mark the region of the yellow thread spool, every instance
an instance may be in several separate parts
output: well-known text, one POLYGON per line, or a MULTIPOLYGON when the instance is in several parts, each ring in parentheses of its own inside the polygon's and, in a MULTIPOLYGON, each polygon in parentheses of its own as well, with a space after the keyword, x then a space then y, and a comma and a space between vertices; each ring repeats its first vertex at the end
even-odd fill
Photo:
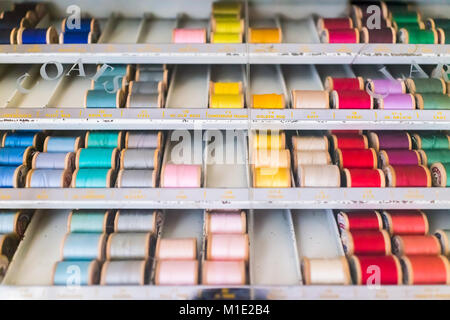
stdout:
POLYGON ((253 145, 254 149, 285 149, 286 144, 285 139, 285 134, 286 133, 282 132, 278 134, 270 132, 266 133, 261 133, 257 132, 254 136, 253 141, 253 145))
POLYGON ((281 94, 256 94, 252 96, 252 108, 259 109, 283 109, 285 104, 284 101, 284 96, 281 94))
POLYGON ((243 95, 241 94, 211 94, 210 97, 210 108, 243 108, 244 106, 244 102, 243 95))
POLYGON ((210 90, 212 94, 238 94, 242 93, 242 83, 240 82, 211 82, 210 86, 210 90))
POLYGON ((242 7, 241 3, 237 2, 215 2, 214 4, 213 2, 212 10, 213 14, 240 14, 242 7))
POLYGON ((243 27, 243 20, 239 19, 229 18, 219 18, 215 19, 213 18, 211 22, 211 27, 213 32, 218 33, 242 33, 244 28, 243 27))
POLYGON ((254 187, 261 188, 287 188, 291 187, 291 183, 290 170, 289 168, 256 168, 254 171, 254 177, 253 175, 254 183, 254 187))
POLYGON ((242 43, 242 34, 240 33, 222 33, 215 32, 211 33, 211 42, 214 43, 242 43))
POLYGON ((249 28, 249 42, 252 43, 281 43, 282 41, 282 33, 280 28, 249 28))
POLYGON ((253 153, 253 163, 256 168, 290 168, 290 151, 287 149, 259 149, 253 153))

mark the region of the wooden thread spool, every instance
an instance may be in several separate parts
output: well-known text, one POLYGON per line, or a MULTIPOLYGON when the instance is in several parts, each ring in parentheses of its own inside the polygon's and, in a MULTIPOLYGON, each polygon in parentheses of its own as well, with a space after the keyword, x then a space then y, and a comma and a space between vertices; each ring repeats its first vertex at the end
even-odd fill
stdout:
POLYGON ((450 186, 450 164, 448 163, 444 163, 438 162, 433 164, 430 168, 431 173, 432 177, 432 182, 434 187, 446 187, 450 186))
POLYGON ((161 174, 161 187, 166 188, 197 188, 201 187, 201 183, 202 169, 200 165, 185 165, 167 164, 162 167, 161 174))
POLYGON ((67 233, 110 233, 114 231, 114 227, 113 223, 115 216, 115 212, 111 210, 74 210, 69 213, 67 227, 67 233))
POLYGON ((399 260, 393 255, 382 256, 378 255, 364 255, 360 256, 353 256, 349 257, 349 263, 354 274, 356 284, 361 285, 398 285, 402 283, 402 269, 399 260), (374 278, 375 271, 378 277, 374 278))
POLYGON ((233 109, 240 108, 244 108, 244 98, 243 94, 212 94, 210 95, 209 106, 211 108, 229 108, 233 109))
POLYGON ((107 235, 104 233, 67 233, 62 241, 61 252, 61 260, 95 260, 103 261, 105 256, 105 247, 107 235))
POLYGON ((242 87, 242 82, 210 82, 210 92, 213 94, 241 94, 243 91, 242 87))
POLYGON ((371 147, 378 151, 381 149, 387 150, 392 149, 403 149, 410 150, 412 147, 412 141, 409 133, 400 131, 401 132, 395 131, 379 131, 375 132, 369 132, 368 135, 371 147))
POLYGON ((255 168, 253 176, 253 183, 254 187, 261 188, 291 188, 291 175, 290 168, 255 168))
POLYGON ((373 109, 373 98, 368 93, 364 91, 350 90, 341 90, 337 91, 335 90, 331 92, 331 94, 333 107, 336 109, 373 109))
POLYGON ((209 234, 245 234, 247 229, 246 216, 245 212, 241 211, 240 213, 211 212, 207 212, 206 223, 206 232, 209 234))
POLYGON ((161 149, 163 141, 163 135, 161 131, 127 131, 125 135, 125 148, 142 148, 161 149))
POLYGON ((417 103, 417 108, 423 110, 423 109, 428 110, 447 110, 449 109, 450 101, 450 95, 443 94, 429 93, 424 93, 420 94, 415 94, 415 96, 417 103))
POLYGON ((416 166, 407 165, 403 166, 393 166, 389 165, 383 169, 387 180, 387 185, 390 187, 431 187, 431 176, 430 172, 428 168, 422 165, 416 166))
POLYGON ((161 260, 156 263, 155 280, 155 285, 198 285, 198 260, 161 260))
POLYGON ((435 231, 435 236, 439 239, 442 250, 442 254, 448 257, 450 254, 450 230, 444 230, 440 229, 435 231))
POLYGON ((311 151, 315 150, 318 151, 328 151, 329 146, 329 142, 327 137, 325 136, 293 136, 292 139, 292 143, 294 150, 311 151))
POLYGON ((326 90, 330 92, 334 90, 341 91, 360 91, 364 90, 364 81, 362 77, 348 78, 334 78, 330 76, 326 77, 324 85, 325 85, 326 90))
POLYGON ((441 78, 410 78, 405 80, 406 85, 410 93, 414 94, 417 93, 427 93, 446 94, 446 86, 445 81, 441 78))
POLYGON ((144 81, 130 81, 129 88, 129 93, 130 95, 135 94, 157 94, 162 95, 166 88, 165 89, 165 84, 161 81, 150 81, 152 82, 144 81))
POLYGON ((157 174, 157 170, 147 169, 120 169, 117 176, 116 185, 117 188, 152 188, 156 187, 157 174))
POLYGON ((379 230, 375 231, 371 230, 360 230, 352 231, 342 230, 341 237, 344 249, 347 255, 387 255, 391 254, 391 243, 390 238, 388 234, 385 230, 379 230))
POLYGON ((99 283, 100 273, 100 263, 96 260, 91 260, 83 261, 64 261, 56 262, 53 268, 53 285, 69 286, 72 285, 96 285, 99 283), (75 283, 73 275, 75 272, 80 276, 76 279, 80 281, 75 283))
POLYGON ((106 246, 106 256, 108 260, 144 260, 148 258, 150 254, 151 242, 152 237, 151 233, 112 233, 109 237, 106 246))
POLYGON ((431 235, 404 235, 400 236, 398 235, 393 237, 392 241, 393 247, 393 251, 396 255, 401 256, 405 255, 409 256, 416 255, 441 255, 441 248, 439 240, 435 236, 431 235))
POLYGON ((31 219, 30 214, 26 213, 22 211, 6 210, 0 210, 0 234, 15 233, 21 238, 24 234, 26 229, 31 219))
POLYGON ((106 148, 110 149, 115 148, 121 149, 123 144, 123 131, 87 131, 85 137, 85 148, 106 148))
POLYGON ((253 154, 253 163, 256 168, 290 168, 290 153, 288 149, 281 149, 283 150, 275 149, 257 149, 253 154))
POLYGON ((60 153, 54 153, 36 152, 33 156, 31 161, 31 165, 33 169, 64 169, 68 170, 72 173, 75 166, 75 153, 71 152, 65 153, 64 152, 60 153))
POLYGON ((305 285, 347 285, 351 284, 351 280, 349 268, 346 257, 330 259, 311 259, 304 257, 302 260, 302 272, 305 285))
POLYGON ((202 268, 202 284, 209 285, 243 285, 247 283, 246 276, 246 266, 244 261, 204 261, 202 268))
POLYGON ((386 210, 382 212, 384 224, 386 228, 391 235, 426 235, 429 230, 429 225, 428 220, 426 215, 423 211, 419 210, 386 210))
POLYGON ((340 171, 338 167, 334 165, 302 165, 298 167, 298 185, 301 187, 340 187, 341 181, 340 175, 340 171))
POLYGON ((22 166, 14 167, 0 166, 0 187, 3 188, 19 188, 24 186, 24 180, 26 176, 28 170, 26 166, 24 165, 20 165, 22 166))
POLYGON ((450 150, 448 149, 443 149, 439 150, 417 150, 420 155, 422 164, 430 166, 435 163, 444 162, 442 163, 447 163, 447 161, 450 161, 450 150))
POLYGON ((380 150, 379 154, 379 158, 381 165, 381 167, 385 167, 391 165, 397 166, 398 165, 411 165, 416 166, 422 164, 420 155, 417 150, 395 149, 389 150, 380 150))
POLYGON ((40 132, 37 133, 33 132, 26 132, 19 131, 15 132, 6 132, 1 139, 2 143, 2 147, 23 147, 25 148, 31 146, 39 150, 40 150, 44 139, 44 135, 40 132))
POLYGON ((44 141, 43 152, 47 152, 51 153, 56 152, 75 152, 82 147, 83 141, 80 137, 51 136, 47 136, 44 141))
POLYGON ((209 234, 207 240, 207 260, 219 261, 238 260, 248 261, 249 253, 249 241, 248 234, 209 234))
POLYGON ((257 131, 255 135, 253 137, 253 148, 256 149, 285 149, 286 147, 286 143, 285 134, 284 132, 280 132, 268 131, 266 133, 262 133, 257 131))
MULTIPOLYGON (((241 33, 225 33, 211 32, 211 43, 242 43, 243 39, 243 34, 241 33)), ((223 23, 219 24, 222 25, 222 24, 223 23)))
POLYGON ((361 43, 396 43, 397 39, 397 37, 395 29, 391 27, 386 27, 379 29, 369 29, 365 27, 364 26, 361 30, 360 39, 361 39, 361 43))
POLYGON ((419 256, 403 256, 401 259, 404 277, 404 284, 412 285, 439 284, 450 284, 450 268, 448 259, 442 255, 434 256, 425 256, 421 255, 419 256))
POLYGON ((244 21, 241 19, 227 19, 229 20, 221 19, 211 19, 211 29, 213 33, 230 34, 242 34, 244 31, 244 21))
POLYGON ((280 28, 249 28, 248 31, 249 42, 252 43, 281 43, 282 41, 282 33, 280 28))
POLYGON ((120 157, 120 169, 153 169, 158 168, 160 153, 160 149, 122 149, 120 157))
POLYGON ((79 149, 76 154, 75 162, 77 168, 83 169, 104 168, 111 168, 115 169, 117 166, 119 156, 119 152, 117 148, 112 149, 108 148, 86 148, 84 149, 79 149))
POLYGON ((294 159, 294 165, 296 169, 297 170, 299 166, 304 165, 326 165, 331 164, 331 159, 329 153, 326 151, 318 150, 314 150, 312 151, 294 151, 293 155, 294 159))
POLYGON ((319 30, 330 29, 349 29, 353 28, 353 22, 351 18, 349 17, 343 17, 341 18, 319 18, 317 22, 317 27, 319 30))
POLYGON ((322 90, 292 90, 292 94, 293 108, 298 109, 329 109, 330 107, 329 92, 322 90))
POLYGON ((156 93, 152 93, 146 94, 138 93, 132 94, 130 93, 127 97, 125 105, 126 108, 162 108, 164 104, 164 100, 163 95, 156 93))
POLYGON ((72 170, 48 169, 32 169, 27 172, 25 187, 28 188, 68 188, 71 184, 72 174, 72 170))
POLYGON ((352 231, 359 230, 373 230, 375 231, 383 229, 383 225, 382 218, 379 212, 375 210, 370 210, 366 211, 344 212, 339 212, 337 216, 338 226, 343 230, 348 230, 352 231))
POLYGON ((150 269, 148 260, 134 260, 132 261, 106 261, 103 265, 101 271, 100 285, 143 285, 148 284, 150 269))
POLYGON ((252 108, 257 109, 284 109, 285 107, 285 99, 283 94, 278 94, 272 93, 274 94, 256 94, 252 95, 252 108))
POLYGON ((181 29, 183 28, 175 28, 177 29, 173 29, 172 36, 172 42, 175 43, 206 43, 206 36, 207 38, 206 29, 204 28, 196 28, 198 29, 193 28, 189 29, 187 28, 181 29))
POLYGON ((385 175, 381 169, 344 169, 343 171, 345 178, 346 187, 369 187, 381 188, 385 187, 385 175))
POLYGON ((360 41, 360 35, 358 29, 354 28, 352 29, 325 29, 321 32, 320 37, 322 42, 325 43, 359 43, 360 41))
POLYGON ((450 149, 450 136, 442 133, 436 133, 434 132, 426 133, 420 132, 422 133, 415 133, 411 135, 415 150, 416 149, 450 149))
POLYGON ((155 254, 155 258, 161 260, 195 260, 197 257, 197 238, 177 238, 179 239, 172 238, 165 238, 167 239, 160 238, 157 243, 155 254))
POLYGON ((72 176, 71 188, 109 188, 113 186, 114 178, 114 169, 76 169, 72 176))
POLYGON ((0 234, 0 255, 6 256, 8 260, 11 261, 18 246, 20 241, 20 238, 18 234, 14 233, 9 233, 7 234, 0 234))
POLYGON ((339 149, 343 150, 348 149, 368 149, 368 141, 367 136, 357 133, 337 133, 331 135, 331 139, 334 150, 339 149))
POLYGON ((357 168, 362 169, 366 168, 367 169, 376 169, 378 165, 378 160, 377 155, 374 149, 370 148, 368 149, 345 149, 343 150, 337 149, 335 153, 335 157, 336 161, 340 168, 349 168, 355 169, 357 168))
POLYGON ((114 223, 114 230, 117 232, 144 232, 155 233, 157 230, 157 223, 156 219, 157 215, 157 211, 149 210, 140 210, 126 209, 124 210, 119 210, 115 216, 114 223))

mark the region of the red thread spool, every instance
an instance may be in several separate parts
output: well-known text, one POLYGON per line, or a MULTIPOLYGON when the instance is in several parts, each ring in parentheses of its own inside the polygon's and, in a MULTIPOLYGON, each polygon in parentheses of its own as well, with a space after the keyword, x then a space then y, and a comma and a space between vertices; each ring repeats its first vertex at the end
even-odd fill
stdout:
POLYGON ((362 130, 331 130, 331 134, 347 134, 345 133, 354 134, 362 134, 362 130))
POLYGON ((429 169, 425 166, 421 165, 417 166, 410 165, 402 166, 394 166, 390 165, 386 167, 385 166, 384 170, 387 181, 388 187, 431 187, 431 177, 429 169))
POLYGON ((344 173, 346 181, 346 187, 374 187, 378 188, 381 187, 385 187, 385 177, 383 171, 380 169, 344 169, 344 173))
POLYGON ((360 91, 354 90, 342 90, 336 91, 335 89, 332 93, 332 101, 334 109, 373 109, 373 99, 367 92, 359 90, 360 91))
POLYGON ((401 256, 405 255, 409 256, 414 255, 441 255, 441 246, 439 241, 436 236, 430 235, 404 235, 400 236, 398 235, 394 237, 392 242, 393 246, 393 250, 395 254, 401 256))
POLYGON ((326 90, 330 91, 335 90, 351 90, 360 91, 364 89, 364 81, 362 77, 352 78, 335 78, 328 76, 325 80, 325 86, 326 90))
POLYGON ((436 256, 403 256, 401 259, 402 266, 404 271, 404 283, 407 284, 421 285, 430 284, 449 284, 450 274, 449 262, 447 258, 441 255, 436 256))
POLYGON ((337 220, 340 228, 344 230, 348 230, 352 231, 359 230, 380 230, 383 228, 382 217, 378 211, 372 211, 368 211, 346 212, 339 212, 337 216, 337 220))
POLYGON ((362 168, 373 169, 377 168, 377 164, 378 164, 376 152, 372 147, 368 149, 349 149, 345 150, 337 149, 335 153, 335 159, 340 168, 362 168))
POLYGON ((366 136, 358 133, 336 133, 331 136, 331 138, 333 142, 333 146, 335 150, 338 149, 367 149, 368 147, 368 140, 366 136))
POLYGON ((361 31, 361 43, 396 43, 396 34, 394 29, 390 27, 383 27, 380 29, 369 29, 365 27, 363 27, 361 31))
POLYGON ((385 285, 396 285, 401 284, 402 278, 402 271, 400 263, 396 256, 389 255, 387 256, 352 256, 349 261, 355 275, 356 284, 361 285, 374 285, 378 284, 385 285))
POLYGON ((353 29, 324 29, 321 35, 322 42, 327 43, 359 43, 359 37, 360 39, 359 31, 355 28, 353 29))
POLYGON ((344 18, 321 18, 318 20, 318 24, 317 26, 319 30, 328 29, 349 29, 353 28, 353 23, 350 17, 346 17, 344 18))
POLYGON ((395 235, 424 235, 428 233, 429 229, 429 225, 427 217, 423 211, 417 210, 395 210, 389 211, 386 210, 382 212, 383 221, 386 227, 390 234, 395 235))
POLYGON ((376 231, 368 230, 346 231, 344 230, 341 235, 342 242, 347 255, 389 255, 391 252, 391 244, 390 239, 388 233, 384 230, 380 230, 376 231))

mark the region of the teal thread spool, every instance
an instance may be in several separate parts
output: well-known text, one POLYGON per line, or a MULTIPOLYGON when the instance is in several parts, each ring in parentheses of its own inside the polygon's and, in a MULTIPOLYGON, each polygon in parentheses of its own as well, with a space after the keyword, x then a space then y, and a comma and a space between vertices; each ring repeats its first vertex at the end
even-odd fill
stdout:
POLYGON ((108 148, 85 148, 77 150, 76 159, 76 167, 81 169, 90 168, 116 168, 118 154, 118 150, 115 148, 112 149, 108 148))
POLYGON ((428 150, 435 149, 450 149, 450 137, 445 134, 439 133, 428 132, 426 133, 415 133, 411 135, 414 145, 415 149, 424 149, 428 150))
POLYGON ((431 110, 446 110, 450 109, 450 96, 443 94, 428 93, 425 93, 421 94, 417 94, 415 95, 417 103, 417 105, 419 109, 431 110))
POLYGON ((122 90, 118 90, 117 92, 113 93, 109 93, 102 89, 97 90, 88 90, 85 97, 85 108, 122 108, 124 99, 124 94, 122 90))
POLYGON ((437 162, 432 165, 430 169, 432 180, 433 186, 438 187, 449 187, 450 185, 450 163, 443 163, 437 162))
POLYGON ((72 187, 77 188, 107 188, 112 187, 113 179, 113 169, 78 169, 73 173, 72 182, 72 187))
POLYGON ((450 28, 450 19, 444 18, 430 18, 428 19, 426 24, 428 29, 441 28, 450 28))
POLYGON ((435 163, 450 163, 450 149, 435 149, 433 150, 419 150, 420 156, 421 154, 422 164, 430 166, 435 163))
POLYGON ((102 76, 96 80, 97 81, 92 80, 91 87, 92 90, 106 90, 110 92, 111 92, 118 88, 119 89, 124 88, 126 85, 126 79, 123 75, 120 75, 116 76, 102 76), (114 86, 117 84, 117 87, 114 86))
MULTIPOLYGON (((131 79, 134 75, 134 69, 135 68, 130 65, 120 64, 108 64, 108 66, 102 74, 101 77, 106 76, 115 76, 120 75, 118 76, 123 76, 127 79, 131 79)), ((100 70, 101 66, 100 67, 99 65, 98 70, 100 70)))
POLYGON ((92 260, 90 261, 62 261, 55 263, 54 267, 53 276, 53 284, 56 285, 72 286, 81 285, 95 285, 99 283, 100 273, 100 266, 97 260, 92 260))
POLYGON ((450 27, 445 27, 447 28, 437 28, 436 30, 438 34, 439 40, 439 44, 450 44, 450 27))
POLYGON ((105 257, 105 248, 107 236, 105 233, 67 233, 62 243, 62 260, 72 260, 76 261, 91 260, 96 260, 103 261, 105 257))
POLYGON ((123 137, 122 131, 90 131, 86 133, 85 144, 87 148, 122 148, 122 135, 123 137))
POLYGON ((444 80, 441 78, 410 78, 405 81, 407 86, 410 93, 433 93, 444 94, 446 91, 446 86, 444 80))
POLYGON ((114 231, 114 226, 115 212, 108 210, 74 210, 69 214, 68 223, 68 232, 75 233, 110 233, 114 231))

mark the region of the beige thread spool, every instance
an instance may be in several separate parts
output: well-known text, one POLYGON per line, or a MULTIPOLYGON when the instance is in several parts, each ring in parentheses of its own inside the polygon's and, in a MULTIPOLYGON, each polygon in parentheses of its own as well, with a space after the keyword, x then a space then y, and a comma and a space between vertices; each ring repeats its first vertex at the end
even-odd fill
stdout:
POLYGON ((340 187, 341 183, 341 179, 339 167, 335 165, 302 165, 298 167, 298 181, 300 187, 340 187))
POLYGON ((328 151, 329 146, 329 142, 327 137, 325 136, 293 136, 292 138, 292 142, 294 150, 306 150, 304 151, 321 150, 328 151))
POLYGON ((293 108, 298 109, 329 109, 330 107, 329 92, 322 90, 292 90, 292 94, 293 108))
POLYGON ((162 260, 195 260, 197 256, 197 238, 168 238, 164 239, 160 238, 157 243, 155 253, 155 258, 162 260))
POLYGON ((342 257, 330 259, 311 259, 304 257, 302 261, 302 270, 304 281, 306 285, 347 285, 351 284, 350 270, 346 258, 342 257))

